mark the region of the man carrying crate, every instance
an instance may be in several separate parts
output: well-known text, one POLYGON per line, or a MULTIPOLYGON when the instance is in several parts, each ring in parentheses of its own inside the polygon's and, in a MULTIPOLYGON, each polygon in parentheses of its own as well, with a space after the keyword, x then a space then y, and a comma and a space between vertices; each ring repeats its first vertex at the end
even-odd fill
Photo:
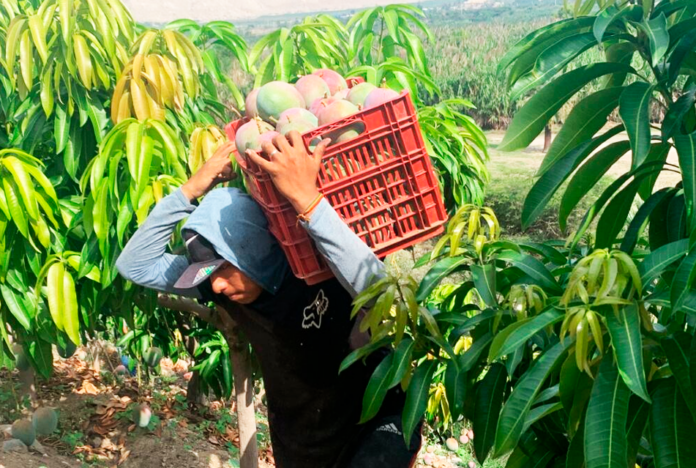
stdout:
POLYGON ((379 360, 379 356, 354 365, 338 375, 339 364, 349 353, 367 342, 367 337, 359 332, 356 321, 350 319, 352 299, 367 287, 373 278, 383 274, 384 265, 339 217, 317 189, 317 175, 328 140, 319 144, 312 155, 308 155, 299 133, 291 132, 287 138, 279 137, 263 147, 267 160, 253 151, 247 155, 270 175, 279 192, 288 199, 298 214, 298 223, 309 233, 337 278, 311 286, 293 276, 281 248, 268 230, 267 221, 257 203, 236 188, 212 188, 235 177, 229 156, 234 147, 233 143, 224 144, 208 162, 177 191, 161 200, 124 249, 117 262, 118 271, 126 278, 145 287, 214 302, 229 312, 249 340, 260 363, 265 385, 274 455, 278 468, 405 468, 413 465, 421 442, 420 434, 415 431, 407 448, 401 430, 401 416, 405 397, 398 388, 389 393, 377 417, 363 425, 358 425, 365 387, 379 360), (188 256, 167 254, 166 248, 178 223, 188 217, 181 231, 187 246, 188 256), (192 203, 207 194, 198 207, 192 203))

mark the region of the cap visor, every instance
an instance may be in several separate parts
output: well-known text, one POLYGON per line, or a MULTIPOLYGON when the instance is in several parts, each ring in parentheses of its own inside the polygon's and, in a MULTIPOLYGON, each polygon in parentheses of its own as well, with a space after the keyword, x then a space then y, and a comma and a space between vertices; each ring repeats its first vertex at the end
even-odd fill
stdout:
POLYGON ((175 288, 180 289, 188 289, 196 287, 203 282, 214 272, 227 261, 223 259, 215 259, 217 260, 204 261, 191 264, 180 277, 174 285, 175 288))

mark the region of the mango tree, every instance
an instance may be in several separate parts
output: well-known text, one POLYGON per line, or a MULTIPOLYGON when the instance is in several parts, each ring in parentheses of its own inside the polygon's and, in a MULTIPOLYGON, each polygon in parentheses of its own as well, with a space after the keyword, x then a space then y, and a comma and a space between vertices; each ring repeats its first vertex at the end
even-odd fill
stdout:
POLYGON ((376 341, 360 355, 385 344, 394 348, 368 388, 364 415, 371 415, 384 390, 400 383, 407 389, 407 405, 403 417, 406 433, 426 410, 432 411, 430 385, 453 420, 462 414, 473 421, 477 459, 508 456, 506 467, 684 467, 693 465, 694 449, 689 437, 696 429, 693 388, 696 345, 695 331, 693 238, 696 130, 695 86, 696 74, 696 7, 689 1, 601 3, 599 13, 591 15, 595 1, 576 2, 578 16, 558 21, 534 32, 514 46, 501 63, 515 94, 533 93, 514 118, 500 147, 505 151, 526 148, 541 132, 560 107, 589 84, 600 82, 602 87, 576 103, 540 167, 537 181, 525 200, 521 222, 529 227, 557 192, 562 191, 559 218, 562 229, 567 229, 569 213, 621 156, 631 157, 631 165, 593 203, 567 242, 513 243, 497 240, 494 216, 485 208, 465 207, 452 219, 445 238, 421 263, 434 262, 420 285, 393 277, 376 286, 359 301, 378 297, 371 314, 376 341), (595 46, 604 51, 605 61, 579 67, 572 61, 595 46), (655 186, 662 171, 681 175, 677 184, 665 187, 655 186), (436 285, 454 273, 464 274, 465 280, 447 288, 436 285), (652 106, 660 107, 661 121, 649 121, 652 106))
MULTIPOLYGON (((235 115, 217 100, 217 82, 229 85, 219 68, 214 49, 222 47, 235 53, 246 67, 246 45, 228 24, 212 23, 199 31, 180 23, 202 50, 177 29, 142 30, 118 0, 75 2, 71 0, 23 1, 8 0, 0 5, 0 110, 1 172, 0 221, 2 243, 0 257, 0 337, 0 366, 13 368, 15 355, 28 362, 46 379, 52 373, 52 344, 66 357, 79 345, 97 337, 111 338, 133 357, 142 358, 151 347, 158 347, 175 360, 183 353, 195 355, 203 389, 211 389, 218 397, 229 397, 232 390, 231 355, 245 356, 245 346, 237 343, 233 324, 221 322, 220 316, 193 304, 184 304, 185 313, 174 312, 182 303, 160 298, 133 285, 118 277, 114 264, 122 246, 156 201, 177 188, 225 139, 215 124, 230 120, 235 115)), ((251 449, 243 448, 247 467, 256 464, 252 406, 251 449)), ((236 385, 239 401, 246 401, 244 384, 252 376, 248 375, 236 385)), ((244 359, 236 359, 237 371, 244 359)))

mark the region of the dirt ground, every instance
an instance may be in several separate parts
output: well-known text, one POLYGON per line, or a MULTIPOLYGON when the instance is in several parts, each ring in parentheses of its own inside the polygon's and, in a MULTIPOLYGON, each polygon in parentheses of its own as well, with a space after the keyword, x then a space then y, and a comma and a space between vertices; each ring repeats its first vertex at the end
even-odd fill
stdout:
MULTIPOLYGON (((140 385, 135 376, 117 377, 112 370, 119 363, 112 355, 111 364, 103 361, 99 372, 81 347, 72 358, 65 360, 54 355, 54 375, 47 381, 38 380, 36 406, 54 407, 59 413, 59 425, 55 435, 39 438, 44 454, 33 451, 26 453, 2 453, 2 442, 10 438, 4 429, 15 420, 31 416, 28 400, 17 402, 17 396, 22 394, 17 371, 0 370, 0 468, 238 468, 238 435, 233 404, 224 405, 221 401, 207 401, 203 406, 192 408, 186 402, 188 363, 180 361, 176 365, 166 359, 162 361, 158 376, 140 385), (133 407, 146 402, 152 410, 152 418, 147 428, 136 427, 132 420, 133 407)), ((446 449, 443 437, 428 433, 416 467, 448 468, 469 467, 473 460, 472 442, 462 443, 456 451, 446 449)), ((275 466, 270 445, 265 406, 257 397, 257 438, 259 442, 259 468, 271 468, 275 466)), ((459 437, 471 428, 458 422, 448 436, 459 437)), ((481 468, 503 468, 499 461, 489 461, 481 468)))
MULTIPOLYGON (((135 377, 116 378, 111 364, 104 363, 100 373, 84 360, 84 353, 79 353, 67 360, 56 358, 54 375, 50 380, 42 382, 37 389, 38 406, 57 408, 59 415, 59 427, 57 435, 38 439, 46 454, 33 452, 8 454, 1 451, 2 442, 10 437, 3 431, 0 435, 0 468, 74 468, 97 467, 150 468, 170 467, 211 468, 233 467, 238 451, 238 436, 233 407, 225 407, 219 402, 211 402, 200 408, 190 408, 186 403, 187 363, 181 361, 176 365, 163 359, 161 375, 153 379, 150 384, 139 385, 135 377), (152 409, 153 416, 147 429, 136 427, 131 418, 133 407, 146 402, 152 409)), ((17 371, 10 373, 3 369, 0 373, 0 426, 9 424, 16 418, 29 416, 30 409, 12 410, 8 396, 20 393, 17 371)), ((267 443, 261 443, 260 468, 272 468, 272 454, 267 443)), ((261 424, 265 410, 261 403, 257 402, 261 424)))

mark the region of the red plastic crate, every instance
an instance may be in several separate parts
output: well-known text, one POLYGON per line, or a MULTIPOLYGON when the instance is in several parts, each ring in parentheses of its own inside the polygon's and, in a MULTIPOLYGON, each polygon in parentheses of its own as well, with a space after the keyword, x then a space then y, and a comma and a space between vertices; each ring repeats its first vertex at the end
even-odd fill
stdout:
MULTIPOLYGON (((365 110, 335 123, 318 128, 303 135, 306 146, 317 137, 330 137, 332 133, 350 125, 363 123, 365 131, 352 140, 328 146, 319 175, 319 189, 344 221, 381 258, 444 232, 447 216, 435 174, 422 137, 415 110, 408 93, 404 91, 396 98, 377 107, 365 110)), ((332 277, 332 273, 306 231, 296 223, 296 213, 287 200, 279 194, 268 175, 245 156, 235 155, 244 174, 250 194, 261 206, 269 221, 270 230, 280 243, 295 275, 310 284, 315 284, 332 277)), ((245 120, 237 120, 226 127, 228 138, 234 140, 236 130, 245 120)))

